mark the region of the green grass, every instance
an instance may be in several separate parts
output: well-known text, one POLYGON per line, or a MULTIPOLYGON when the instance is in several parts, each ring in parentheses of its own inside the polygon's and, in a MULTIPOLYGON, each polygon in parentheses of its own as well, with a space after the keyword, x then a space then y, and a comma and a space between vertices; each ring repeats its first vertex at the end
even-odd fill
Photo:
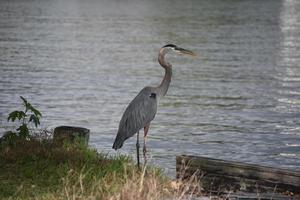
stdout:
POLYGON ((192 178, 185 183, 181 179, 173 181, 163 175, 162 170, 152 167, 145 167, 141 170, 138 169, 132 159, 126 156, 110 156, 106 154, 100 153, 79 143, 59 145, 48 139, 32 139, 28 140, 19 138, 18 136, 12 135, 13 136, 0 139, 0 199, 20 199, 25 200, 30 199, 53 200, 96 200, 100 199, 119 200, 150 200, 173 199, 187 199, 185 194, 196 193, 199 185, 192 178))
POLYGON ((0 197, 5 198, 15 196, 22 197, 34 197, 38 195, 59 190, 63 181, 62 177, 70 176, 70 174, 75 176, 71 178, 76 178, 76 174, 82 173, 85 174, 85 178, 86 184, 90 183, 92 178, 102 178, 108 173, 114 171, 114 173, 120 173, 125 164, 129 163, 128 159, 124 157, 115 157, 114 159, 110 159, 94 151, 79 145, 66 145, 63 147, 58 146, 48 141, 40 142, 36 140, 18 140, 14 146, 7 146, 2 148, 0 156, 0 180, 2 184, 0 186, 0 197))
POLYGON ((3 141, 0 145, 0 199, 43 199, 47 200, 54 199, 149 199, 159 199, 163 196, 169 193, 169 185, 170 181, 159 170, 152 168, 140 171, 129 157, 123 156, 110 156, 99 153, 80 144, 66 144, 62 146, 54 143, 50 140, 37 140, 35 139, 27 140, 15 138, 8 143, 3 141))

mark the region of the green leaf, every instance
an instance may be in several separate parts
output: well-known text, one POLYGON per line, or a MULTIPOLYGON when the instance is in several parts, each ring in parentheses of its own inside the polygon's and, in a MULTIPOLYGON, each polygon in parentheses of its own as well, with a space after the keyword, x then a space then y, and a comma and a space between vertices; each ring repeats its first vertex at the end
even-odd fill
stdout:
POLYGON ((14 111, 10 113, 7 119, 9 121, 11 120, 13 123, 16 119, 20 120, 21 120, 21 119, 26 117, 26 114, 22 111, 14 111))
POLYGON ((14 111, 10 113, 7 119, 7 121, 10 121, 10 119, 13 123, 18 116, 19 115, 19 111, 14 111))
POLYGON ((32 106, 24 97, 20 96, 20 97, 22 100, 24 104, 25 108, 25 113, 29 110, 37 116, 41 116, 40 117, 42 116, 41 112, 32 106))
POLYGON ((20 96, 20 97, 23 101, 24 104, 27 104, 28 102, 24 97, 20 96))
POLYGON ((17 130, 18 132, 19 130, 19 135, 25 138, 29 136, 29 130, 26 124, 21 125, 17 130))
POLYGON ((41 118, 42 114, 40 113, 41 112, 36 109, 29 103, 28 107, 30 111, 34 113, 37 117, 40 116, 41 118))
POLYGON ((35 125, 35 127, 39 127, 37 126, 40 125, 39 117, 35 115, 31 115, 29 121, 29 122, 33 121, 35 125))
POLYGON ((24 97, 20 96, 20 97, 22 100, 25 107, 25 114, 29 109, 29 108, 31 105, 30 104, 24 97))
POLYGON ((25 113, 28 109, 27 108, 28 106, 28 102, 24 97, 20 96, 20 97, 22 100, 26 109, 25 113))
POLYGON ((22 111, 20 111, 19 114, 18 119, 20 120, 26 117, 26 114, 22 111))

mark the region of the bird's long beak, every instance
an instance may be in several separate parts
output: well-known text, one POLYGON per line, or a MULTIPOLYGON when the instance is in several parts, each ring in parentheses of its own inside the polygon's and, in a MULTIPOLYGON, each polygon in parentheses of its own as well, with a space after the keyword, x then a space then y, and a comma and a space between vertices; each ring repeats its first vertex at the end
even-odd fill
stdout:
POLYGON ((193 52, 189 50, 184 49, 179 47, 176 47, 175 50, 175 52, 180 53, 178 54, 186 55, 194 57, 197 57, 197 55, 193 52))

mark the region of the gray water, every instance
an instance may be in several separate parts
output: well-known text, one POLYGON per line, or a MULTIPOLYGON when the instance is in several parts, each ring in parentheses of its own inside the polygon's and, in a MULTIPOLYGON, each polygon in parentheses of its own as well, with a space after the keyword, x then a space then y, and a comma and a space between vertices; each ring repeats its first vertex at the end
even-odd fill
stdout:
MULTIPOLYGON (((292 169, 300 171, 300 11, 300 3, 296 0, 197 0, 107 1, 11 0, 2 0, 0 7, 0 133, 10 129, 15 125, 6 121, 8 113, 20 107, 20 95, 25 97, 43 112, 42 127, 50 129, 60 125, 82 126, 91 129, 90 145, 102 152, 115 153, 111 148, 118 126, 119 121, 127 105, 144 86, 160 84, 163 74, 163 70, 156 61, 159 48, 168 43, 173 43, 196 52, 200 57, 194 59, 170 54, 167 59, 173 66, 173 79, 167 95, 159 103, 158 113, 150 128, 148 143, 148 152, 151 162, 165 169, 167 173, 174 173, 176 155, 185 154, 198 155, 292 169)), ((135 156, 135 137, 129 139, 118 153, 135 156)))

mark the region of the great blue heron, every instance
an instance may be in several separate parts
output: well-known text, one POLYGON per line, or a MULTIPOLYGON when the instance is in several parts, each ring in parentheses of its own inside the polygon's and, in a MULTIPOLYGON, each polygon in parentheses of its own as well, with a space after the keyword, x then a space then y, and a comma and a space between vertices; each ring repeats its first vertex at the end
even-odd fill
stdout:
POLYGON ((138 167, 140 162, 139 155, 139 130, 144 128, 144 143, 143 150, 145 160, 146 158, 146 142, 147 134, 149 129, 150 123, 154 118, 157 110, 158 99, 166 94, 169 87, 171 81, 172 71, 172 65, 165 61, 165 56, 168 52, 173 51, 177 53, 186 55, 195 56, 194 52, 178 47, 173 44, 169 44, 162 47, 159 52, 158 57, 158 61, 161 66, 165 69, 165 74, 163 79, 161 83, 156 87, 151 87, 149 86, 142 89, 139 93, 130 103, 126 109, 120 121, 117 135, 112 148, 116 150, 122 147, 125 140, 131 137, 137 132, 137 139, 136 146, 138 167))

